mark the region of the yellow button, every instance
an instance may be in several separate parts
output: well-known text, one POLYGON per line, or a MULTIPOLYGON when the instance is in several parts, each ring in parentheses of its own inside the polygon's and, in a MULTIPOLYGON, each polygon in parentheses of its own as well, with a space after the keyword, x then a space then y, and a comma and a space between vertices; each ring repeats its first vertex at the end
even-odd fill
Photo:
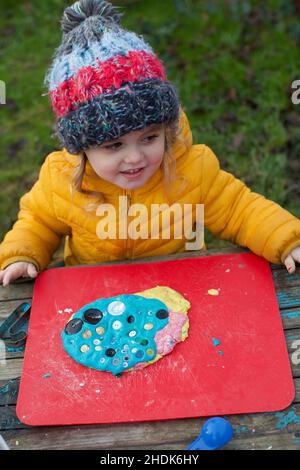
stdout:
POLYGON ((85 330, 84 332, 83 330, 82 337, 85 338, 86 338, 86 339, 91 337, 92 336, 92 332, 89 330, 85 330))
POLYGON ((150 348, 146 350, 147 355, 152 356, 154 354, 154 350, 150 348))
POLYGON ((82 353, 87 353, 89 350, 90 349, 88 345, 82 345, 80 349, 82 353))
POLYGON ((148 323, 144 325, 144 329, 147 330, 151 330, 152 329, 154 325, 150 323, 148 323))
POLYGON ((102 335, 105 333, 105 329, 102 327, 97 327, 96 330, 97 334, 102 335))

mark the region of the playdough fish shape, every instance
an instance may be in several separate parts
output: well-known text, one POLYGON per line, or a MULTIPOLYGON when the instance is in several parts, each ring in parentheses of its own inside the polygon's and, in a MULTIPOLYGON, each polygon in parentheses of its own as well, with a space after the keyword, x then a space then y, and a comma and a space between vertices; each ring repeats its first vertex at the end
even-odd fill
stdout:
POLYGON ((190 304, 181 294, 166 286, 159 286, 134 294, 124 294, 108 298, 102 298, 85 305, 73 315, 66 325, 61 335, 65 351, 76 361, 81 364, 102 371, 107 371, 117 375, 134 370, 143 368, 155 362, 171 352, 177 343, 186 339, 188 335, 189 322, 187 314, 190 304))

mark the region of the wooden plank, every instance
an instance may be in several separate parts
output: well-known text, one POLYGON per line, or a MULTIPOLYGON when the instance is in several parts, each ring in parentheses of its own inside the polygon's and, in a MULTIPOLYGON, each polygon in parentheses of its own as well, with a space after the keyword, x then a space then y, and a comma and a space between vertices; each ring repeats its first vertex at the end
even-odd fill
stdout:
MULTIPOLYGON (((24 356, 25 350, 21 348, 17 348, 19 349, 10 349, 6 351, 6 359, 24 358, 24 356)), ((0 378, 1 376, 1 372, 0 373, 0 378)), ((0 370, 1 371, 1 368, 0 370)))
POLYGON ((0 381, 9 380, 14 379, 21 376, 22 369, 23 365, 23 358, 14 358, 12 359, 2 360, 0 366, 0 381))
POLYGON ((291 308, 287 309, 281 309, 280 312, 283 325, 284 330, 285 329, 295 329, 300 328, 300 308, 291 308))
POLYGON ((33 287, 35 281, 24 281, 20 282, 17 281, 5 287, 1 284, 0 287, 0 302, 5 302, 15 300, 23 301, 25 299, 32 298, 33 287))
POLYGON ((297 309, 300 307, 300 302, 299 287, 297 286, 293 286, 288 289, 288 290, 284 287, 280 289, 277 290, 276 293, 280 309, 288 309, 292 308, 297 309))
POLYGON ((296 378, 294 379, 295 391, 296 391, 295 394, 294 403, 300 403, 300 378, 296 378))
POLYGON ((20 382, 20 378, 16 378, 11 380, 5 381, 4 380, 0 382, 0 406, 9 405, 16 405, 19 389, 20 382))
POLYGON ((276 293, 280 309, 284 327, 289 328, 295 328, 300 327, 300 295, 299 291, 300 285, 300 274, 289 275, 285 269, 278 270, 272 271, 276 293))
MULTIPOLYGON (((112 449, 135 449, 139 448, 146 449, 183 449, 196 438, 205 421, 206 417, 182 420, 172 420, 138 423, 130 423, 107 425, 97 425, 54 427, 42 427, 3 431, 1 433, 12 449, 112 449)), ((227 416, 234 429, 234 439, 227 448, 237 449, 242 448, 264 449, 268 448, 277 449, 300 449, 299 443, 300 429, 300 404, 278 412, 227 416)))
POLYGON ((282 287, 284 287, 284 289, 288 289, 291 287, 299 287, 300 285, 300 269, 296 270, 296 272, 292 274, 289 274, 286 269, 287 268, 282 267, 282 269, 280 269, 272 270, 272 273, 276 290, 282 287))
POLYGON ((14 406, 5 405, 5 406, 0 407, 0 426, 1 434, 3 430, 30 428, 29 427, 20 422, 16 415, 16 407, 14 406))

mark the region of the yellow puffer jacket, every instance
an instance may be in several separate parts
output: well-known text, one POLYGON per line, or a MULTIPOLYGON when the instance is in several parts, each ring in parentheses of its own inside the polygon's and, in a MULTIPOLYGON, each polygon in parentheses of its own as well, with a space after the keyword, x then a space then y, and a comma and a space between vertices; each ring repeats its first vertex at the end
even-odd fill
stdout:
MULTIPOLYGON (((143 187, 130 192, 100 178, 88 163, 85 171, 82 188, 87 190, 101 192, 106 203, 115 205, 118 220, 119 196, 127 196, 129 205, 141 203, 147 206, 149 218, 151 217, 150 204, 194 204, 204 204, 204 224, 214 235, 245 247, 272 262, 280 264, 293 247, 300 245, 300 221, 277 204, 250 190, 246 185, 231 174, 220 169, 219 161, 211 149, 203 144, 193 145, 190 125, 182 109, 180 118, 182 127, 181 137, 185 139, 187 146, 178 138, 173 148, 176 158, 178 178, 167 198, 164 188, 162 169, 158 170, 143 187)), ((71 182, 75 167, 78 163, 78 157, 70 154, 65 150, 59 150, 48 155, 40 170, 39 178, 30 191, 20 199, 20 209, 17 220, 0 245, 0 270, 17 261, 28 261, 34 263, 40 271, 46 268, 60 243, 62 236, 66 235, 64 255, 66 265, 89 264, 118 260, 169 254, 184 251, 187 240, 183 237, 164 239, 160 236, 155 239, 145 239, 120 238, 101 240, 97 235, 98 225, 101 218, 97 212, 99 205, 95 196, 80 193, 72 188, 71 182)), ((145 220, 146 224, 151 224, 150 220, 145 220)))

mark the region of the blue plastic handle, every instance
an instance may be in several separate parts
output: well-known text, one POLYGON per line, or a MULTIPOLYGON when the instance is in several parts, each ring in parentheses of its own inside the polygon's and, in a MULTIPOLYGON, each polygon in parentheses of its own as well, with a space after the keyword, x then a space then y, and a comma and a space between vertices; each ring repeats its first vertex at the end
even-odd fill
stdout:
POLYGON ((233 429, 229 421, 224 418, 220 417, 215 417, 207 420, 203 426, 202 430, 200 434, 190 445, 186 450, 214 450, 219 449, 223 447, 232 439, 233 433, 233 429))

